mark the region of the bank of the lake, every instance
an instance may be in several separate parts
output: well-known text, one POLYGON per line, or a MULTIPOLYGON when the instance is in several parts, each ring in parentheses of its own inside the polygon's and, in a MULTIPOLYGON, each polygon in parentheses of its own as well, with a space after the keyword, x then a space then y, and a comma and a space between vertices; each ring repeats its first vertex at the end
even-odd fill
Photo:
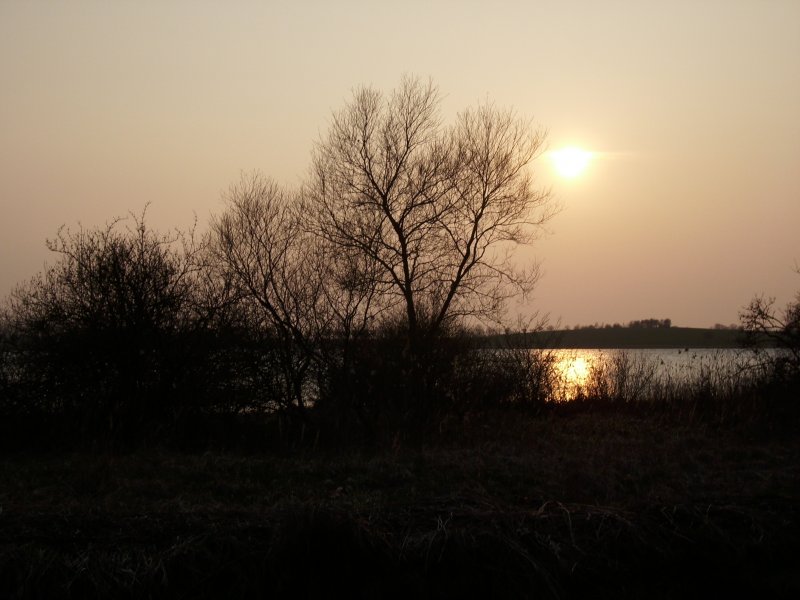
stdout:
POLYGON ((524 333, 520 332, 484 337, 484 343, 490 347, 525 347, 619 349, 692 348, 739 348, 744 344, 743 331, 732 329, 717 329, 674 327, 642 328, 620 327, 601 327, 569 330, 539 331, 524 333))

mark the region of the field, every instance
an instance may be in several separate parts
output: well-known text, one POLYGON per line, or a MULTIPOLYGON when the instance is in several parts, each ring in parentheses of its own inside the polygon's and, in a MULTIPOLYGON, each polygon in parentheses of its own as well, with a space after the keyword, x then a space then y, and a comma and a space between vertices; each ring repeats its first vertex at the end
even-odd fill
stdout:
POLYGON ((444 421, 423 439, 366 451, 308 447, 292 451, 249 454, 241 451, 178 452, 154 447, 123 454, 77 452, 4 455, 0 461, 0 595, 5 598, 284 597, 446 597, 550 598, 593 597, 720 597, 737 592, 753 597, 799 597, 800 585, 800 444, 791 427, 725 429, 701 423, 690 424, 651 412, 576 405, 533 415, 512 410, 492 411, 444 421))

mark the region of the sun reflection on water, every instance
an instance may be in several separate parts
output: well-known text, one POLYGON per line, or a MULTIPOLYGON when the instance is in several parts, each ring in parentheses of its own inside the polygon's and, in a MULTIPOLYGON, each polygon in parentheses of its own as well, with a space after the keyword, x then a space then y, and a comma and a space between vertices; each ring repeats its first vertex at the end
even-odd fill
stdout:
POLYGON ((581 356, 575 357, 563 358, 556 364, 559 371, 569 384, 578 385, 585 383, 589 375, 589 363, 585 357, 581 356))
POLYGON ((592 350, 555 350, 554 371, 557 378, 557 398, 564 400, 574 400, 589 382, 595 362, 600 358, 600 353, 592 350))
POLYGON ((557 402, 574 400, 583 397, 595 397, 599 394, 611 394, 626 398, 641 397, 656 386, 692 385, 692 382, 704 382, 712 376, 718 385, 728 385, 749 373, 755 373, 752 354, 734 349, 687 349, 667 348, 663 349, 607 349, 552 349, 545 351, 550 365, 552 400, 557 402))

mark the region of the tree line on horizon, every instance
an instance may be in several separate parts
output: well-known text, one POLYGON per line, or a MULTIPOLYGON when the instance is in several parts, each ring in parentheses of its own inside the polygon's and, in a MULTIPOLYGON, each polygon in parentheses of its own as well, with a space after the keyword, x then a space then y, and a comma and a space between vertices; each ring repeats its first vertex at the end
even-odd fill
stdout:
POLYGON ((672 327, 672 321, 668 318, 663 319, 649 318, 650 319, 633 320, 623 324, 617 322, 613 324, 601 323, 597 323, 585 325, 577 324, 571 328, 566 326, 565 330, 604 329, 619 329, 623 328, 634 329, 667 329, 672 327))

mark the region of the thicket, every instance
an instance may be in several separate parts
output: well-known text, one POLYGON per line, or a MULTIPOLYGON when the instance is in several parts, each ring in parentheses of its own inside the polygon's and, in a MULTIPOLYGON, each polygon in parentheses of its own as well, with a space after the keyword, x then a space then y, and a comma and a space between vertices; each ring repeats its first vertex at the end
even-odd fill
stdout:
POLYGON ((373 439, 415 429, 453 408, 453 391, 477 370, 466 364, 478 358, 464 333, 469 323, 500 319, 507 299, 530 291, 539 274, 535 264, 520 268, 511 260, 515 246, 531 243, 555 210, 549 195, 534 188, 529 164, 540 153, 545 135, 510 112, 488 104, 462 111, 449 126, 439 116, 440 95, 433 84, 408 77, 388 96, 369 88, 358 89, 343 110, 334 113, 330 130, 315 146, 309 179, 297 190, 286 190, 258 174, 245 175, 226 195, 226 207, 201 238, 192 231, 163 235, 147 227, 144 214, 97 229, 63 230, 48 245, 58 260, 12 294, 3 311, 0 404, 7 424, 27 418, 32 422, 54 422, 67 437, 128 446, 144 439, 200 435, 209 415, 231 419, 263 417, 282 440, 321 435, 373 439))
MULTIPOLYGON (((225 207, 202 236, 194 228, 162 235, 147 225, 145 211, 94 229, 62 230, 46 245, 57 257, 54 263, 11 294, 0 316, 0 412, 4 444, 80 443, 128 447, 144 442, 198 445, 242 439, 242 428, 253 428, 259 444, 382 442, 423 435, 471 412, 501 405, 540 410, 557 396, 558 377, 552 354, 516 347, 482 351, 471 328, 482 322, 501 324, 508 299, 530 292, 540 273, 535 264, 521 268, 512 261, 515 247, 533 242, 556 208, 547 193, 535 189, 529 165, 541 150, 545 136, 511 113, 487 104, 462 112, 449 127, 439 118, 439 94, 432 84, 408 78, 388 97, 368 88, 357 90, 351 102, 333 116, 330 132, 316 144, 309 178, 298 190, 286 190, 259 174, 246 175, 225 194, 225 207)), ((781 376, 797 378, 799 298, 780 321, 768 303, 755 300, 742 320, 749 332, 775 337, 788 352, 780 363, 781 376)), ((628 366, 604 383, 600 377, 592 396, 628 403, 640 397, 628 366)), ((669 327, 667 319, 641 325, 669 327)))
MULTIPOLYGON (((330 273, 317 264, 290 285, 310 286, 302 298, 296 289, 270 290, 275 296, 259 302, 221 259, 214 233, 198 241, 191 231, 162 235, 149 228, 142 213, 96 229, 62 230, 47 246, 59 256, 55 263, 13 292, 3 308, 0 332, 0 407, 5 445, 40 443, 78 443, 125 448, 147 441, 204 445, 203 437, 241 433, 240 427, 260 427, 264 445, 294 443, 321 435, 330 440, 378 441, 401 432, 411 433, 457 408, 462 413, 492 397, 513 395, 508 363, 501 364, 478 349, 475 338, 454 320, 428 336, 411 359, 404 319, 391 309, 356 324, 347 313, 332 305, 330 273), (304 300, 310 303, 309 313, 302 313, 304 300)), ((285 265, 302 269, 301 258, 285 265)), ((288 285, 277 277, 268 285, 288 285)))

